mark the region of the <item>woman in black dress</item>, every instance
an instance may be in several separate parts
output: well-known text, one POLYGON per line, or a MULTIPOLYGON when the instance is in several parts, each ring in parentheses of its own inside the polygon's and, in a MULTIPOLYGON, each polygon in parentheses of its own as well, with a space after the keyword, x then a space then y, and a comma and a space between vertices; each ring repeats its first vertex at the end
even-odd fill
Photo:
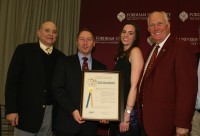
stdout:
POLYGON ((124 92, 124 105, 125 109, 124 114, 124 122, 116 123, 111 123, 111 132, 112 136, 140 136, 140 129, 138 121, 136 103, 135 105, 137 90, 137 86, 138 82, 144 62, 143 61, 143 57, 141 51, 138 47, 139 41, 139 30, 138 26, 134 23, 128 23, 123 26, 122 32, 121 30, 120 37, 119 46, 117 50, 116 59, 117 61, 114 70, 122 72, 124 92))

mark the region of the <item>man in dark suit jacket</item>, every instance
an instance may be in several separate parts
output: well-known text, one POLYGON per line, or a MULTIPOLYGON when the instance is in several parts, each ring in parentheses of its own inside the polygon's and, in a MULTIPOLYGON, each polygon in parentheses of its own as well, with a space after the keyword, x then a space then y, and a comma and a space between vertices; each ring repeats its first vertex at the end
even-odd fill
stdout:
POLYGON ((82 69, 81 68, 83 64, 83 59, 82 61, 83 56, 88 58, 88 62, 89 70, 105 70, 106 66, 101 63, 93 58, 92 58, 91 54, 92 50, 95 45, 95 36, 93 32, 91 30, 87 29, 83 29, 78 33, 77 38, 77 43, 78 53, 74 55, 68 57, 64 59, 60 59, 57 64, 52 83, 53 93, 59 104, 55 127, 57 136, 95 136, 96 134, 97 126, 97 122, 91 121, 84 121, 81 116, 79 111, 80 107, 81 97, 82 73, 82 69))
POLYGON ((64 56, 61 52, 54 48, 53 45, 55 43, 57 35, 57 29, 55 24, 51 21, 47 21, 42 24, 40 28, 37 32, 39 38, 39 42, 35 43, 28 43, 19 45, 16 49, 12 58, 8 71, 5 92, 5 100, 6 112, 7 118, 14 127, 15 125, 14 134, 16 136, 22 136, 27 135, 31 136, 40 135, 50 136, 52 133, 51 128, 52 122, 52 108, 55 101, 51 92, 51 80, 53 75, 54 69, 56 62, 59 57, 64 56), (48 49, 49 51, 45 50, 48 49))
MULTIPOLYGON (((170 24, 168 20, 167 14, 164 12, 157 12, 157 11, 150 14, 148 18, 148 29, 152 37, 156 43, 160 46, 157 57, 148 73, 144 82, 143 89, 143 103, 138 98, 139 108, 139 113, 144 130, 148 136, 175 136, 188 135, 191 128, 191 122, 194 110, 196 96, 197 90, 197 62, 195 54, 192 50, 190 44, 180 40, 177 40, 170 32, 170 24)), ((138 96, 140 95, 141 89, 140 87, 139 90, 138 96)), ((141 77, 141 81, 139 87, 144 77, 141 77)), ((148 58, 146 64, 148 64, 149 60, 148 58)), ((146 71, 146 65, 143 70, 146 71)), ((150 53, 149 57, 150 58, 152 53, 150 53)))

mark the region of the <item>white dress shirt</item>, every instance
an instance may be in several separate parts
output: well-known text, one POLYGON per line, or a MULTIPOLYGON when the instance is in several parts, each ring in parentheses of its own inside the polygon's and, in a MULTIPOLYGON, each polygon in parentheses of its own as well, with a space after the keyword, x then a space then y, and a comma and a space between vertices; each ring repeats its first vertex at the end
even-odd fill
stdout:
POLYGON ((88 67, 90 71, 92 68, 92 58, 91 54, 86 55, 88 56, 83 55, 81 52, 78 52, 78 55, 80 63, 81 68, 82 68, 83 60, 82 58, 85 57, 89 58, 88 59, 88 67))
POLYGON ((39 41, 40 45, 40 47, 45 53, 49 55, 50 54, 51 54, 53 50, 53 46, 48 47, 44 45, 41 41, 39 41))

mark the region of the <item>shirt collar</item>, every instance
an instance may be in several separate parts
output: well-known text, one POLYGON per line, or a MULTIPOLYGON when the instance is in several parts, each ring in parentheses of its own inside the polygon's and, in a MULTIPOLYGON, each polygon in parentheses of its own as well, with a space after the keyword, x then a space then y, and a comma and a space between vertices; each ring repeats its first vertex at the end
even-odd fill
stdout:
POLYGON ((92 59, 91 54, 85 55, 84 55, 80 52, 78 52, 78 56, 81 63, 83 60, 82 59, 83 57, 87 57, 88 59, 89 62, 90 60, 90 63, 92 59))
POLYGON ((46 54, 51 54, 53 50, 53 46, 48 47, 44 45, 41 41, 39 41, 40 47, 46 54), (48 51, 47 52, 47 50, 48 50, 48 51))
POLYGON ((165 39, 160 43, 159 44, 160 48, 158 49, 161 49, 166 41, 170 35, 170 32, 165 39))

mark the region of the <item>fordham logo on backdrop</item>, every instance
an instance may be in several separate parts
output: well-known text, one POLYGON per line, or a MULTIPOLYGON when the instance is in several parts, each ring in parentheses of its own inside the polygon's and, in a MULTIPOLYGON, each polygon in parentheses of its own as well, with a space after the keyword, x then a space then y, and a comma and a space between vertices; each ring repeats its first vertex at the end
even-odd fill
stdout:
MULTIPOLYGON (((117 19, 121 22, 126 19, 127 20, 142 20, 146 21, 148 16, 150 13, 144 12, 137 12, 129 13, 125 13, 121 11, 122 12, 117 13, 117 19)), ((170 17, 171 13, 167 13, 167 14, 170 20, 170 17)))
MULTIPOLYGON (((121 23, 124 20, 146 20, 148 16, 151 13, 143 12, 137 12, 129 13, 125 13, 121 11, 122 12, 117 13, 117 18, 121 23)), ((198 13, 194 12, 196 13, 188 13, 185 11, 181 11, 183 12, 179 13, 179 19, 183 22, 188 21, 186 20, 195 21, 199 21, 200 19, 200 13, 196 12, 198 13)), ((167 13, 169 19, 170 19, 171 13, 167 13)))
POLYGON ((179 15, 180 20, 183 22, 184 22, 189 19, 191 21, 196 21, 200 20, 200 13, 187 13, 186 11, 182 11, 179 15))
POLYGON ((99 44, 105 45, 103 44, 110 45, 115 45, 116 44, 117 46, 119 39, 119 37, 117 36, 103 36, 97 35, 96 38, 96 43, 99 44))
POLYGON ((188 19, 188 14, 184 11, 182 11, 179 15, 179 19, 180 17, 181 21, 186 22, 184 21, 188 19))
POLYGON ((125 19, 126 15, 122 12, 121 12, 117 14, 117 17, 120 22, 121 22, 125 19))
POLYGON ((200 45, 199 41, 197 40, 199 40, 198 37, 178 37, 178 39, 192 43, 190 44, 193 45, 200 45))
POLYGON ((117 18, 121 23, 124 19, 129 20, 146 20, 149 13, 129 13, 120 12, 117 14, 117 18))

